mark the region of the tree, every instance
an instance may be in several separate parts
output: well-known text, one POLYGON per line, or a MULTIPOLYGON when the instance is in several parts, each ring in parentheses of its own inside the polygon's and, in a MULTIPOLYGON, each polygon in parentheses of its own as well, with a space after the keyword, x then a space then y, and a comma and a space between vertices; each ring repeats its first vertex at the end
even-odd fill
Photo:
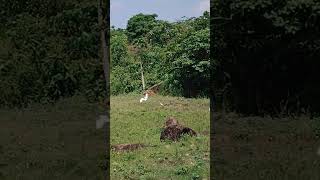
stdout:
POLYGON ((1 51, 7 52, 3 54, 0 52, 0 106, 26 106, 33 102, 44 103, 52 103, 61 98, 69 97, 78 94, 84 95, 91 101, 95 101, 99 100, 106 95, 105 84, 103 74, 103 69, 97 61, 98 57, 99 36, 97 2, 92 0, 86 1, 85 3, 72 0, 65 1, 59 0, 54 1, 46 0, 29 0, 22 2, 14 0, 15 1, 1 1, 0 6, 2 10, 0 19, 1 23, 0 32, 0 44, 5 44, 1 51))
POLYGON ((127 29, 127 34, 129 42, 134 44, 137 43, 141 44, 141 41, 145 41, 140 39, 145 39, 147 33, 151 31, 155 25, 157 14, 145 15, 141 13, 132 17, 128 20, 127 29))
POLYGON ((150 15, 138 14, 129 19, 127 29, 121 30, 112 30, 113 35, 111 43, 112 53, 112 64, 117 66, 112 66, 112 86, 117 88, 118 92, 141 91, 141 86, 136 90, 137 72, 139 72, 142 89, 146 88, 149 85, 157 84, 161 82, 166 82, 161 85, 162 93, 167 94, 192 97, 208 95, 209 88, 208 87, 210 70, 209 53, 209 13, 205 12, 202 16, 172 23, 165 21, 156 19, 157 15, 150 15), (120 72, 126 72, 120 76, 120 72), (124 50, 127 45, 127 51, 124 50), (123 35, 126 34, 127 38, 123 35))
POLYGON ((311 106, 313 110, 320 111, 320 104, 316 104, 310 101, 312 96, 315 98, 320 98, 315 92, 318 87, 310 85, 317 82, 319 76, 314 68, 319 67, 319 63, 316 59, 319 39, 319 27, 320 6, 319 2, 313 0, 307 1, 275 1, 271 0, 253 1, 213 1, 213 35, 214 61, 219 65, 216 78, 216 82, 220 82, 219 89, 215 92, 223 91, 222 83, 226 85, 231 84, 229 89, 232 103, 237 111, 246 114, 278 113, 284 108, 287 113, 300 111, 303 105, 305 107, 311 106), (282 104, 288 104, 285 108, 282 104))

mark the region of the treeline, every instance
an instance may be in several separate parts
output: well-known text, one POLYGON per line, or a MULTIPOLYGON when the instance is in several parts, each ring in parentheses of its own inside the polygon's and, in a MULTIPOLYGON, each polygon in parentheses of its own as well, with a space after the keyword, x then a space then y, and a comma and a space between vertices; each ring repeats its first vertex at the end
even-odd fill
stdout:
POLYGON ((160 93, 189 97, 208 96, 209 91, 210 71, 210 60, 209 53, 210 49, 209 36, 209 13, 205 12, 201 17, 186 19, 171 23, 163 20, 158 20, 156 14, 137 14, 129 19, 126 29, 118 29, 112 28, 111 33, 111 94, 119 94, 133 92, 142 92, 143 88, 143 82, 145 82, 145 89, 158 83, 163 82, 160 93))
POLYGON ((97 100, 105 96, 105 89, 102 64, 99 59, 99 44, 98 19, 97 2, 92 0, 79 2, 75 0, 27 0, 23 1, 15 0, 10 1, 0 0, 0 45, 0 106, 25 106, 32 102, 38 102, 43 103, 54 102, 60 98, 72 96, 76 94, 83 94, 90 100, 97 100))
MULTIPOLYGON (((22 107, 34 102, 47 103, 54 102, 61 98, 77 95, 84 95, 91 101, 103 100, 106 95, 103 65, 99 57, 99 37, 97 1, 89 0, 79 2, 75 0, 27 0, 23 1, 15 0, 10 1, 0 0, 0 106, 17 107, 22 107)), ((127 29, 111 29, 111 62, 112 66, 111 79, 111 95, 133 92, 142 92, 142 84, 141 71, 143 71, 146 88, 163 81, 162 93, 191 97, 208 95, 209 71, 209 14, 206 13, 201 17, 182 20, 178 22, 171 23, 157 19, 155 15, 146 15, 140 14, 132 17, 129 21, 127 29)))
POLYGON ((232 111, 236 110, 241 113, 248 114, 262 114, 266 113, 279 114, 291 114, 311 112, 320 112, 320 63, 319 59, 320 55, 320 4, 318 0, 299 1, 291 0, 281 1, 269 0, 253 1, 249 0, 233 1, 217 1, 211 0, 212 5, 211 10, 212 14, 211 23, 212 32, 211 36, 212 42, 214 65, 212 89, 213 97, 216 110, 226 109, 232 111))
MULTIPOLYGON (((299 1, 291 0, 281 1, 269 0, 253 1, 249 0, 233 1, 211 1, 211 19, 208 12, 197 18, 183 19, 177 22, 169 22, 157 19, 155 14, 138 14, 130 18, 125 29, 111 28, 111 95, 133 92, 142 92, 144 82, 146 88, 163 81, 160 93, 188 97, 213 96, 214 110, 223 109, 248 114, 262 114, 266 113, 287 114, 306 112, 320 112, 320 32, 320 4, 317 0, 299 1), (210 41, 212 49, 210 53, 210 41)), ((102 63, 99 59, 99 36, 97 2, 92 0, 83 1, 69 0, 28 0, 24 1, 14 0, 10 1, 0 0, 0 106, 23 106, 33 102, 54 102, 60 98, 81 94, 93 101, 105 98, 105 86, 102 63)))

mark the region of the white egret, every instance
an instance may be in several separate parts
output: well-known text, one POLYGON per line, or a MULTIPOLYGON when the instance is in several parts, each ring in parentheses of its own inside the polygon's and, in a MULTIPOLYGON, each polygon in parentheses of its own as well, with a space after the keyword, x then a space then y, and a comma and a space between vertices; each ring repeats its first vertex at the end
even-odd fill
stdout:
POLYGON ((140 99, 140 103, 144 102, 142 101, 147 101, 148 97, 148 92, 147 94, 146 92, 144 97, 140 99))

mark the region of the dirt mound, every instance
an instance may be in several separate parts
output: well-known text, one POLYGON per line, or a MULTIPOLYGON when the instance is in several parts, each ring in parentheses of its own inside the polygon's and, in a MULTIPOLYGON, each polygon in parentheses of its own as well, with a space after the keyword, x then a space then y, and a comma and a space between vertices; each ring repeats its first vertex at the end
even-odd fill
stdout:
POLYGON ((161 82, 159 83, 154 85, 147 89, 143 94, 143 95, 148 94, 150 96, 152 96, 158 94, 160 90, 160 85, 163 83, 161 82))
POLYGON ((147 90, 142 94, 144 95, 148 94, 148 96, 152 96, 156 94, 157 93, 152 90, 147 90))
POLYGON ((112 145, 111 148, 112 150, 117 151, 130 151, 137 150, 137 149, 145 147, 143 144, 120 144, 116 145, 112 145))
POLYGON ((179 141, 182 136, 183 135, 187 134, 191 136, 197 136, 197 133, 192 129, 188 127, 186 127, 180 124, 179 123, 175 118, 171 117, 170 117, 166 120, 165 124, 164 129, 161 133, 160 137, 160 141, 168 140, 175 141, 179 141))

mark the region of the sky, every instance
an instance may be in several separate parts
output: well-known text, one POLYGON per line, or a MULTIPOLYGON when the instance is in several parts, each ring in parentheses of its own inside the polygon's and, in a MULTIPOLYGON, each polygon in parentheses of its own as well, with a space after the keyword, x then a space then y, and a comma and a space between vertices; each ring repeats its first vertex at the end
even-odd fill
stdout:
POLYGON ((202 15, 205 10, 209 11, 210 7, 210 0, 111 0, 111 4, 110 6, 111 10, 110 14, 111 26, 115 26, 117 28, 126 28, 127 22, 132 16, 140 13, 147 14, 154 14, 154 13, 158 15, 157 19, 164 20, 171 22, 181 20, 184 16, 188 18, 193 17, 197 17, 202 15))

